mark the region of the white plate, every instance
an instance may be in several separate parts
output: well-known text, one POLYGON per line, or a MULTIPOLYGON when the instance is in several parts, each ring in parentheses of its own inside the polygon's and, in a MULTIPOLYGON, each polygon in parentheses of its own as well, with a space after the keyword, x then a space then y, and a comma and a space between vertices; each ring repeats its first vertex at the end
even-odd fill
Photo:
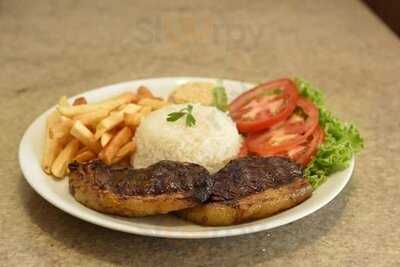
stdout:
MULTIPOLYGON (((46 118, 54 108, 53 107, 35 120, 25 133, 20 144, 19 153, 20 166, 26 179, 36 192, 55 206, 72 215, 89 222, 112 229, 135 234, 171 238, 210 238, 239 235, 261 231, 287 224, 310 214, 321 208, 334 198, 344 187, 350 178, 354 167, 354 158, 347 169, 330 176, 328 180, 313 193, 312 197, 295 207, 268 218, 238 225, 223 227, 203 227, 182 220, 171 215, 155 216, 140 218, 125 218, 103 214, 87 208, 76 201, 68 192, 68 179, 56 181, 44 173, 40 167, 46 118)), ((190 81, 209 81, 213 82, 217 79, 186 77, 172 77, 141 80, 117 84, 86 92, 79 96, 85 96, 89 101, 97 101, 128 90, 134 90, 141 85, 145 85, 152 89, 153 93, 158 96, 166 97, 175 86, 190 81)), ((238 81, 224 80, 224 84, 227 89, 230 100, 252 85, 251 84, 238 81)))

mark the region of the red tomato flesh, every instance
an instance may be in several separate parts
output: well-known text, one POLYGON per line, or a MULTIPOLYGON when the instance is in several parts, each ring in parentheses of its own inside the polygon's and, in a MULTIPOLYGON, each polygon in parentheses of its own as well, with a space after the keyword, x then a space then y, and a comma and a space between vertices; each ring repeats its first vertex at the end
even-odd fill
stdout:
POLYGON ((275 155, 288 151, 288 149, 306 142, 307 138, 314 133, 319 121, 319 115, 318 110, 312 102, 304 98, 300 98, 297 103, 297 106, 300 112, 294 112, 288 119, 277 124, 268 130, 258 133, 248 135, 246 142, 249 151, 262 156, 275 155))
POLYGON ((323 142, 324 136, 324 131, 318 126, 317 128, 311 136, 309 136, 307 140, 303 143, 299 145, 296 145, 290 148, 285 152, 281 154, 280 155, 291 159, 304 166, 305 166, 310 162, 317 152, 318 150, 319 145, 323 142))
POLYGON ((261 84, 241 95, 232 102, 229 107, 230 114, 237 125, 238 129, 241 133, 252 133, 269 128, 278 123, 287 119, 292 113, 299 97, 297 89, 294 83, 289 79, 284 78, 284 79, 277 80, 261 84))
POLYGON ((302 152, 293 157, 290 156, 290 150, 288 153, 288 157, 291 158, 301 165, 305 166, 310 162, 317 152, 319 147, 322 143, 324 138, 324 131, 318 126, 317 128, 311 137, 311 139, 307 144, 303 145, 305 148, 302 152))

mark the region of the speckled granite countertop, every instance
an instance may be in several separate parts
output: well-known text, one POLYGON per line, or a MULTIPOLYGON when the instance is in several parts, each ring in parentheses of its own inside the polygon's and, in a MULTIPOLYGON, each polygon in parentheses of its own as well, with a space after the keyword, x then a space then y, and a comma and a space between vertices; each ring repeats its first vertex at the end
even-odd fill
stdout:
POLYGON ((400 125, 399 121, 400 105, 400 41, 361 2, 344 0, 331 1, 153 1, 88 1, 0 1, 0 99, 2 110, 0 114, 1 129, 0 210, 0 266, 104 266, 119 265, 142 266, 390 266, 400 266, 400 177, 400 125), (56 102, 58 97, 65 94, 69 95, 100 86, 145 77, 182 75, 207 76, 245 80, 256 82, 284 76, 301 76, 324 88, 330 108, 342 119, 356 122, 366 140, 366 148, 358 157, 353 178, 343 192, 331 203, 317 212, 297 222, 269 231, 238 237, 209 240, 170 240, 130 235, 109 230, 81 221, 55 208, 35 193, 25 181, 18 166, 17 151, 19 142, 25 130, 34 118, 56 102))

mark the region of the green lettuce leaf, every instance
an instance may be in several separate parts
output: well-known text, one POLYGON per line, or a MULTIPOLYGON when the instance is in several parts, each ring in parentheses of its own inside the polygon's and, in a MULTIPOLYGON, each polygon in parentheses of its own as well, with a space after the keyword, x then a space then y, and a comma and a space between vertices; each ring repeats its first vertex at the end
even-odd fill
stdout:
POLYGON ((213 105, 219 109, 220 110, 224 112, 228 110, 228 100, 227 96, 226 91, 223 85, 223 82, 219 80, 218 82, 217 80, 217 84, 213 89, 213 105))
POLYGON ((325 138, 323 143, 322 143, 316 156, 305 170, 305 175, 312 185, 314 189, 321 185, 329 175, 337 171, 347 168, 354 154, 359 152, 364 146, 363 141, 357 128, 352 124, 341 122, 328 111, 326 110, 322 91, 314 87, 304 80, 296 78, 295 81, 301 95, 309 99, 319 108, 320 116, 320 124, 323 128, 325 133, 325 138))

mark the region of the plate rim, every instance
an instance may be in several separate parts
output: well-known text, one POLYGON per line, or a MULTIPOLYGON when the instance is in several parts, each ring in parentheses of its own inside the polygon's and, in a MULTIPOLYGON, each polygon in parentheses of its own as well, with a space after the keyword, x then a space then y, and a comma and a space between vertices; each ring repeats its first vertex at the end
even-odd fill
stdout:
MULTIPOLYGON (((194 239, 207 238, 214 238, 234 236, 258 232, 271 229, 294 222, 311 214, 325 206, 335 198, 343 189, 350 180, 354 170, 355 162, 354 155, 347 169, 344 169, 348 172, 333 192, 332 192, 316 205, 314 205, 304 212, 281 219, 279 222, 271 223, 262 222, 252 225, 241 224, 232 226, 228 230, 224 227, 218 227, 204 231, 196 231, 190 232, 174 230, 145 229, 136 225, 129 225, 121 224, 105 218, 98 217, 94 217, 87 213, 75 209, 65 201, 61 202, 48 193, 42 188, 40 188, 29 173, 31 163, 26 156, 29 150, 28 136, 34 132, 34 127, 42 118, 46 116, 55 109, 56 104, 36 117, 26 130, 20 142, 18 151, 19 165, 25 179, 34 190, 37 193, 48 202, 59 209, 77 218, 96 225, 110 229, 132 234, 136 234, 144 236, 149 236, 167 238, 194 239)), ((156 80, 160 82, 163 80, 197 80, 214 81, 218 78, 187 76, 172 76, 170 77, 158 77, 132 80, 103 86, 82 92, 77 95, 70 98, 71 100, 77 96, 96 92, 111 87, 121 87, 126 86, 131 83, 143 83, 156 80)), ((255 85, 252 83, 238 80, 222 79, 223 81, 246 84, 248 86, 255 85)))

